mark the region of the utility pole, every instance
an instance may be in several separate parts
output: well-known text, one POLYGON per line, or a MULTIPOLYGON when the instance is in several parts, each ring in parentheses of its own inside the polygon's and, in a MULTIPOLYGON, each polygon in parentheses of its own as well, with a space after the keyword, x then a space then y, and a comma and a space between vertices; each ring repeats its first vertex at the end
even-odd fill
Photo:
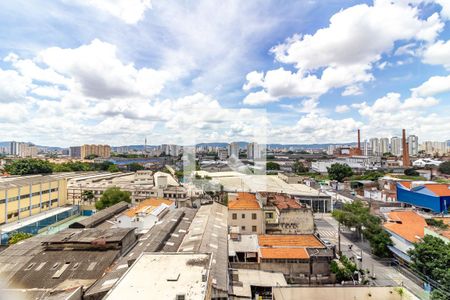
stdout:
POLYGON ((340 231, 340 227, 341 225, 339 221, 338 224, 338 253, 340 257, 341 255, 341 240, 340 231))

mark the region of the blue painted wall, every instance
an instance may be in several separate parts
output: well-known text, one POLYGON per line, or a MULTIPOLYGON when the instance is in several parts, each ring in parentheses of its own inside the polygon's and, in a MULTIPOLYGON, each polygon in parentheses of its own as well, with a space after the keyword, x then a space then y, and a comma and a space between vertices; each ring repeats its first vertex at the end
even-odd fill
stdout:
POLYGON ((409 204, 415 206, 429 209, 437 213, 444 211, 443 198, 429 195, 424 193, 420 193, 412 191, 405 189, 399 184, 397 184, 397 201, 409 204))

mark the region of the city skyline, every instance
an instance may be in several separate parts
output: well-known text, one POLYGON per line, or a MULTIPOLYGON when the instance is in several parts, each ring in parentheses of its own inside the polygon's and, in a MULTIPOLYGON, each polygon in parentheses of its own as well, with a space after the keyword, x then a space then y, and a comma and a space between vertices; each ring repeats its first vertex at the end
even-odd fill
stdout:
POLYGON ((63 146, 97 143, 119 145, 141 144, 145 136, 154 144, 245 140, 262 126, 267 127, 266 139, 272 143, 292 144, 301 143, 334 143, 355 141, 354 132, 360 127, 366 137, 399 136, 402 128, 424 140, 443 141, 450 139, 450 74, 450 3, 442 0, 312 1, 281 3, 273 1, 262 4, 252 1, 214 4, 209 1, 182 2, 138 0, 125 1, 16 1, 1 4, 0 25, 10 30, 2 32, 0 51, 0 141, 24 140, 46 145, 63 146))

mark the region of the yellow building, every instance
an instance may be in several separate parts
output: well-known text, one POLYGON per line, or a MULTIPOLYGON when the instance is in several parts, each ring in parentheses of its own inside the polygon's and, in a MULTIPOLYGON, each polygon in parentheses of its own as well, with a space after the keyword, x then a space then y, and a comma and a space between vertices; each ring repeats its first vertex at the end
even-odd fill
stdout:
POLYGON ((111 154, 111 147, 108 145, 88 145, 86 144, 81 146, 81 158, 83 159, 90 155, 95 155, 102 158, 109 158, 111 154))
POLYGON ((61 175, 36 175, 34 176, 28 176, 0 178, 0 225, 17 221, 50 209, 65 205, 67 201, 67 180, 65 176, 61 175))

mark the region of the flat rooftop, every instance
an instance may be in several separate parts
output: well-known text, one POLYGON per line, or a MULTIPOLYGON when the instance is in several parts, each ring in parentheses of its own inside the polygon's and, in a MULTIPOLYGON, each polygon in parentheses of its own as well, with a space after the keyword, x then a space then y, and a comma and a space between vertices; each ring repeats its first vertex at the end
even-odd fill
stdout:
POLYGON ((185 299, 196 300, 202 300, 207 298, 208 286, 208 279, 202 281, 202 275, 206 271, 206 275, 209 277, 210 255, 206 254, 198 254, 176 253, 171 254, 151 253, 145 253, 138 258, 131 268, 129 268, 122 278, 118 280, 113 287, 105 297, 104 300, 116 300, 131 299, 136 300, 143 299, 176 299, 176 295, 185 295, 185 299))
POLYGON ((310 196, 312 197, 323 196, 327 197, 327 195, 303 184, 288 184, 276 175, 247 175, 237 172, 218 172, 196 171, 197 174, 201 176, 209 176, 215 181, 223 185, 224 191, 231 192, 249 192, 254 193, 263 191, 277 193, 283 193, 298 196, 310 196))
POLYGON ((67 179, 71 177, 75 176, 76 173, 57 173, 59 174, 45 175, 38 175, 20 176, 16 176, 0 177, 0 189, 12 188, 17 187, 33 184, 44 183, 54 181, 61 179, 67 179))
POLYGON ((232 269, 232 274, 238 276, 233 276, 233 279, 237 277, 237 281, 233 281, 233 285, 231 294, 236 296, 250 299, 252 296, 251 290, 251 286, 265 287, 280 286, 287 286, 287 283, 283 274, 281 273, 262 271, 258 270, 242 269, 232 269))

